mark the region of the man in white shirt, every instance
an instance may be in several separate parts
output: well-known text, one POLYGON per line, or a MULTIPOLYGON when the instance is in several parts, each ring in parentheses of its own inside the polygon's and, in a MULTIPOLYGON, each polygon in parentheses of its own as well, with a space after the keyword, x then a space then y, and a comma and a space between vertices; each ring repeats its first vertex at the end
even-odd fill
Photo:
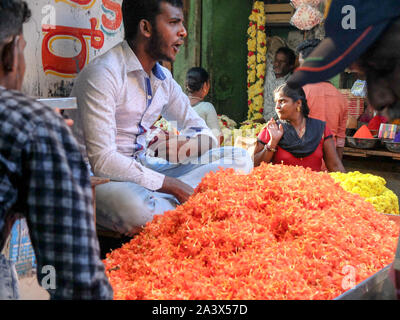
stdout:
POLYGON ((248 174, 252 169, 252 161, 250 156, 244 149, 232 148, 212 149, 219 144, 205 123, 192 108, 189 100, 168 70, 160 65, 158 61, 166 61, 173 62, 187 34, 183 24, 182 0, 124 0, 122 6, 125 31, 125 40, 103 55, 94 60, 82 70, 75 82, 72 94, 78 98, 78 109, 67 113, 75 122, 73 129, 84 154, 88 157, 92 171, 96 176, 107 177, 111 179, 110 183, 96 187, 97 224, 99 228, 115 231, 127 235, 135 234, 156 215, 175 208, 177 204, 186 202, 204 175, 221 167, 236 169, 248 174), (165 141, 162 137, 147 151, 146 134, 158 119, 160 115, 177 126, 180 135, 165 141), (163 158, 148 155, 162 155, 163 158))

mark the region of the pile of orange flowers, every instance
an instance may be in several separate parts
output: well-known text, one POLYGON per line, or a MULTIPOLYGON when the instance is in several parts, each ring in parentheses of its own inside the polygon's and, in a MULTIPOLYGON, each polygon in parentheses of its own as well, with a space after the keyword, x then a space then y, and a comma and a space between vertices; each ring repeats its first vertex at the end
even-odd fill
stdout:
POLYGON ((392 262, 394 258, 399 230, 394 223, 375 211, 374 207, 359 196, 347 192, 326 173, 317 173, 305 168, 280 165, 263 164, 248 175, 242 175, 230 169, 207 175, 187 202, 162 216, 157 216, 132 241, 109 253, 104 261, 107 274, 114 290, 114 299, 202 299, 206 300, 231 299, 333 299, 348 290, 349 268, 355 285, 371 276, 392 262))

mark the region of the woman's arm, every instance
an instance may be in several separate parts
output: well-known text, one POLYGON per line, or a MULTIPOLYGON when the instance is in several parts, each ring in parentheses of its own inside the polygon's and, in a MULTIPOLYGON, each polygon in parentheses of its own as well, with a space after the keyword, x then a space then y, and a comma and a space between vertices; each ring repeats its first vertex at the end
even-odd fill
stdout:
POLYGON ((328 137, 324 142, 323 147, 323 157, 327 168, 329 172, 341 172, 345 173, 346 171, 337 153, 335 145, 332 137, 328 137))
POLYGON ((271 119, 267 124, 266 128, 260 133, 254 153, 254 167, 260 166, 261 162, 265 162, 269 163, 272 159, 276 150, 278 144, 283 135, 283 128, 282 123, 278 125, 274 119, 271 119))
POLYGON ((263 162, 267 162, 267 163, 271 162, 274 155, 274 152, 270 150, 268 150, 267 145, 259 141, 257 141, 257 144, 254 153, 254 167, 260 166, 259 165, 263 162))

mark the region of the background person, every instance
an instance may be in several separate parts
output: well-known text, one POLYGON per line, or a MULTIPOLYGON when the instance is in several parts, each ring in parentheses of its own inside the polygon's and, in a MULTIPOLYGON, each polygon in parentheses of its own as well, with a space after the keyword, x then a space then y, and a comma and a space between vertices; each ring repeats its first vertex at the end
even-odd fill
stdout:
POLYGON ((320 171, 323 158, 329 171, 335 171, 346 172, 336 152, 331 133, 325 122, 308 117, 309 111, 305 94, 302 88, 292 89, 285 84, 279 87, 275 90, 276 110, 279 117, 278 121, 272 118, 267 124, 264 130, 260 131, 254 157, 254 165, 257 166, 262 162, 308 167, 315 171, 320 171))
POLYGON ((221 145, 223 141, 223 137, 219 123, 218 116, 216 111, 213 105, 209 102, 203 101, 209 92, 210 88, 210 84, 209 75, 207 71, 203 68, 199 67, 195 67, 188 70, 186 77, 186 87, 190 103, 193 108, 206 123, 207 125, 212 131, 214 135, 218 140, 220 145, 221 145))
POLYGON ((263 119, 261 119, 261 122, 267 122, 272 118, 277 119, 278 117, 275 111, 274 90, 281 85, 284 84, 291 75, 294 69, 296 61, 296 56, 293 50, 287 47, 281 47, 276 51, 273 63, 267 63, 266 73, 266 77, 264 85, 264 100, 263 119))
MULTIPOLYGON (((348 105, 347 101, 339 90, 328 81, 317 82, 319 83, 307 84, 303 86, 306 96, 308 105, 310 110, 309 117, 325 121, 330 130, 331 130, 338 154, 340 159, 342 160, 346 137, 346 129, 348 117, 348 105)), ((300 66, 308 56, 321 41, 318 39, 313 39, 302 42, 297 48, 299 55, 300 66)))
MULTIPOLYGON (((16 220, 20 218, 26 218, 37 263, 38 280, 40 284, 46 274, 41 273, 43 266, 52 266, 55 271, 55 289, 48 289, 51 299, 113 299, 113 292, 104 271, 104 266, 99 257, 100 251, 95 228, 92 203, 92 193, 89 174, 74 138, 62 117, 49 108, 25 96, 20 92, 25 72, 24 48, 26 44, 22 31, 22 25, 31 16, 26 2, 18 0, 0 0, 0 203, 0 253, 16 220)), ((18 277, 10 261, 0 254, 0 299, 19 299, 18 277)))

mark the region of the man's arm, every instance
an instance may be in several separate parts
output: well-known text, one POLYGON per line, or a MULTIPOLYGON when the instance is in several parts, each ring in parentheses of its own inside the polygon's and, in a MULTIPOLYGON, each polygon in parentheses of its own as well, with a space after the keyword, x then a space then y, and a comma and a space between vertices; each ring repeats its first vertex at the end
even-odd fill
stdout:
POLYGON ((26 189, 27 217, 32 243, 35 251, 38 267, 38 279, 40 284, 46 275, 54 276, 55 286, 48 289, 51 299, 112 299, 114 294, 105 273, 105 269, 100 257, 100 250, 95 228, 92 201, 92 193, 88 170, 80 153, 77 145, 63 119, 49 110, 45 109, 40 116, 44 119, 33 131, 24 151, 23 173, 22 177, 26 179, 26 189), (41 272, 45 266, 50 267, 54 274, 41 272))
POLYGON ((79 78, 75 81, 73 93, 77 98, 78 104, 78 112, 85 137, 86 150, 94 175, 109 178, 115 181, 128 181, 133 182, 153 191, 157 190, 163 186, 164 175, 143 166, 132 157, 128 157, 122 154, 117 150, 116 137, 117 132, 116 117, 116 104, 120 88, 113 75, 110 71, 105 68, 98 69, 88 66, 82 72, 79 78))

